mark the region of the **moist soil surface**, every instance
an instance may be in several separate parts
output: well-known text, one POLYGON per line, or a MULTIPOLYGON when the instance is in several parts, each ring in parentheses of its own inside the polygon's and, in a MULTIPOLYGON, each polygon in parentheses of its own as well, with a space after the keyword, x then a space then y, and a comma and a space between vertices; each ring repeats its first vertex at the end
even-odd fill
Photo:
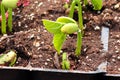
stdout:
MULTIPOLYGON (((6 35, 0 35, 0 53, 4 53, 9 50, 12 49, 16 51, 18 56, 15 66, 19 67, 20 66, 27 67, 31 66, 32 67, 46 68, 55 69, 61 69, 61 55, 57 56, 57 53, 53 46, 52 41, 53 35, 48 32, 47 31, 44 27, 42 23, 42 19, 56 20, 58 17, 63 16, 67 16, 69 10, 65 9, 63 6, 64 1, 62 0, 30 0, 30 4, 26 7, 21 7, 14 10, 13 21, 13 32, 6 35)), ((99 69, 98 66, 102 63, 106 61, 108 62, 107 67, 107 72, 110 74, 120 74, 120 13, 119 15, 120 9, 120 1, 118 0, 104 0, 103 5, 103 7, 101 11, 94 11, 92 6, 90 5, 85 8, 84 6, 83 9, 83 17, 85 29, 84 32, 82 47, 81 55, 78 57, 75 56, 76 40, 77 36, 76 34, 72 34, 68 36, 67 35, 67 39, 64 44, 61 52, 67 52, 69 60, 70 60, 70 68, 71 70, 90 71, 95 71, 99 69), (101 29, 103 26, 108 27, 110 30, 109 43, 109 48, 108 52, 104 52, 103 50, 103 46, 101 42, 101 29)), ((77 16, 73 17, 77 20, 77 16)), ((77 15, 76 13, 74 14, 77 15)))

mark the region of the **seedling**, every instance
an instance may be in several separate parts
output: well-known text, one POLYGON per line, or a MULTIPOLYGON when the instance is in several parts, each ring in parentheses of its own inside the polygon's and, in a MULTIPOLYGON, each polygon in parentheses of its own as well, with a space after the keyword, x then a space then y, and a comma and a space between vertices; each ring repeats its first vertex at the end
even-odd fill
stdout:
MULTIPOLYGON (((76 55, 79 55, 81 53, 82 37, 83 36, 84 32, 83 30, 84 29, 84 26, 83 26, 83 19, 82 19, 82 5, 81 5, 81 0, 71 0, 71 4, 70 4, 70 11, 68 16, 70 17, 73 18, 75 9, 78 11, 78 24, 79 24, 79 29, 81 29, 78 31, 78 35, 77 35, 77 47, 75 52, 76 52, 76 55), (80 31, 81 30, 81 31, 80 31)), ((91 2, 94 7, 94 10, 100 10, 102 8, 102 0, 91 0, 91 2)), ((84 0, 84 5, 88 5, 88 1, 87 0, 84 0)), ((67 1, 68 4, 68 1, 67 1)))
POLYGON ((6 18, 5 13, 5 9, 2 3, 1 6, 1 11, 2 19, 1 26, 1 30, 2 34, 5 34, 6 32, 6 18))
MULTIPOLYGON (((74 12, 76 8, 78 12, 78 23, 79 31, 77 33, 77 43, 75 52, 76 56, 79 56, 81 53, 82 40, 83 30, 84 29, 83 25, 82 12, 82 7, 80 1, 81 0, 73 0, 70 6, 70 12, 68 16, 71 18, 73 18, 74 12), (77 5, 77 6, 76 7, 76 5, 77 5)), ((86 0, 85 1, 86 3, 86 0)))
POLYGON ((63 53, 62 56, 62 69, 68 69, 66 70, 70 69, 70 63, 68 59, 67 53, 63 53))
POLYGON ((8 10, 8 31, 11 32, 12 32, 12 9, 16 8, 17 6, 17 4, 18 0, 2 0, 1 4, 1 8, 2 20, 1 32, 2 34, 6 34, 7 30, 6 29, 6 22, 7 20, 6 21, 5 8, 9 9, 8 10))
POLYGON ((43 19, 43 24, 48 31, 54 35, 53 38, 53 44, 59 55, 63 44, 66 39, 66 36, 75 32, 79 33, 78 34, 77 37, 78 35, 77 43, 76 54, 77 56, 80 55, 81 51, 81 46, 82 40, 81 42, 82 39, 80 38, 82 38, 80 29, 79 29, 77 24, 75 20, 71 18, 62 16, 63 17, 58 17, 56 21, 54 21, 43 19))
MULTIPOLYGON (((82 1, 80 0, 72 0, 72 2, 70 6, 70 12, 68 16, 72 18, 73 18, 74 12, 76 8, 78 12, 78 17, 79 27, 83 32, 84 27, 83 29, 83 25, 82 12, 82 6, 80 2, 82 1), (77 6, 76 7, 76 5, 77 5, 77 6)), ((102 7, 102 0, 91 0, 92 5, 94 6, 94 10, 100 10, 102 7)), ((84 0, 84 4, 87 5, 88 5, 88 1, 86 0, 84 0)))
POLYGON ((15 64, 17 57, 17 55, 15 51, 11 50, 5 54, 1 54, 0 57, 0 65, 3 66, 13 66, 15 64))
POLYGON ((1 16, 2 14, 1 23, 2 23, 1 28, 1 32, 2 34, 6 34, 8 32, 6 31, 12 32, 12 9, 13 9, 21 5, 22 4, 24 5, 22 6, 27 6, 29 4, 29 0, 21 0, 23 1, 19 0, 2 0, 1 4, 0 2, 1 6, 1 16), (7 11, 8 15, 8 19, 7 21, 5 13, 5 9, 9 10, 7 11), (6 25, 7 27, 6 22, 8 21, 8 26, 8 30, 6 30, 6 25))
MULTIPOLYGON (((103 0, 90 0, 94 8, 94 10, 101 10, 102 6, 102 4, 103 0)), ((73 1, 78 1, 76 0, 65 0, 65 5, 67 5, 68 7, 65 8, 69 8, 70 7, 68 6, 73 4, 69 4, 75 2, 73 1)), ((79 0, 79 2, 82 1, 83 1, 83 2, 85 6, 89 4, 88 0, 79 0)), ((75 8, 76 8, 76 7, 75 6, 75 8)))

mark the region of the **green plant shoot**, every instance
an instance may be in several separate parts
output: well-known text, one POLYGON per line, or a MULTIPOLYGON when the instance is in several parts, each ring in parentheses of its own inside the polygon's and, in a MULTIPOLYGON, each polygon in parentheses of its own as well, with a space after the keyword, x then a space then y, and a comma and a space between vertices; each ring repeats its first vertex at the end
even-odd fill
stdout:
POLYGON ((65 24, 63 23, 57 22, 43 19, 43 23, 45 27, 50 33, 54 34, 53 41, 54 46, 58 53, 59 55, 60 53, 60 51, 63 43, 66 37, 67 36, 63 33, 62 33, 60 29, 61 29, 61 27, 65 24))
MULTIPOLYGON (((71 18, 62 16, 63 17, 58 17, 56 21, 47 20, 43 19, 43 24, 48 31, 54 35, 53 38, 53 44, 58 53, 59 55, 63 44, 66 39, 67 35, 71 34, 75 32, 79 32, 80 30, 78 27, 78 26, 75 20, 71 18)), ((77 51, 75 52, 79 52, 81 51, 77 51)), ((79 42, 80 43, 78 40, 77 44, 79 42)), ((78 45, 77 48, 79 47, 78 45)))
POLYGON ((67 56, 67 53, 63 53, 62 56, 62 69, 68 69, 66 70, 70 69, 70 63, 67 56))
POLYGON ((77 34, 77 43, 75 53, 76 56, 79 56, 81 52, 82 42, 82 35, 81 31, 78 31, 77 34))
POLYGON ((102 0, 91 0, 92 5, 94 6, 94 10, 101 10, 102 6, 102 0))
MULTIPOLYGON (((79 56, 81 53, 82 39, 83 29, 84 29, 83 25, 82 12, 82 7, 80 1, 81 0, 73 0, 70 7, 70 12, 68 16, 72 18, 73 18, 75 9, 78 11, 78 19, 79 29, 81 30, 78 31, 77 38, 76 50, 75 51, 76 56, 79 56), (77 7, 76 5, 77 3, 77 7), (81 32, 80 33, 80 31, 81 31, 81 32)), ((84 0, 85 4, 87 4, 87 0, 84 0)))
POLYGON ((76 2, 77 1, 73 0, 70 6, 70 12, 68 16, 71 18, 73 18, 74 10, 75 10, 76 2))
POLYGON ((88 5, 88 1, 86 0, 84 0, 84 4, 85 6, 88 5))
MULTIPOLYGON (((6 34, 7 30, 6 27, 7 27, 6 23, 7 19, 6 21, 5 10, 5 8, 3 4, 1 4, 1 12, 2 18, 1 25, 2 23, 1 28, 1 32, 2 34, 6 34)), ((8 15, 9 13, 8 18, 8 31, 11 32, 12 32, 12 8, 8 8, 8 15)))
POLYGON ((80 30, 83 31, 83 25, 82 12, 82 7, 80 1, 81 0, 73 0, 70 7, 70 11, 68 16, 72 18, 73 18, 74 14, 74 12, 76 8, 77 6, 78 15, 78 21, 80 30), (77 4, 78 6, 75 5, 77 4))
MULTIPOLYGON (((3 4, 1 2, 1 13, 2 17, 1 26, 1 32, 2 34, 6 34, 7 33, 7 29, 5 28, 7 28, 6 21, 7 23, 5 12, 5 8, 3 4)), ((11 32, 12 32, 12 8, 8 8, 8 31, 11 32)))
POLYGON ((1 13, 2 17, 1 28, 1 32, 2 34, 6 34, 6 20, 5 13, 5 9, 3 4, 1 4, 1 13))
POLYGON ((2 34, 6 34, 7 31, 12 32, 12 9, 16 8, 17 6, 17 4, 19 0, 2 0, 1 4, 0 2, 1 6, 1 11, 2 19, 1 23, 2 21, 1 25, 2 24, 1 28, 1 32, 2 34), (6 24, 7 19, 6 21, 5 11, 5 8, 8 10, 8 26, 6 24), (6 30, 6 26, 9 28, 7 29, 9 30, 6 30))
MULTIPOLYGON (((82 37, 84 33, 83 28, 84 30, 83 22, 82 13, 82 9, 81 0, 72 0, 70 7, 70 11, 68 16, 71 18, 73 18, 75 9, 78 11, 78 22, 80 31, 78 31, 77 36, 77 40, 76 51, 75 49, 76 56, 80 55, 81 51, 82 41, 82 37)), ((94 7, 94 10, 100 10, 102 7, 102 0, 91 0, 92 3, 94 7)), ((86 0, 84 0, 85 7, 87 4, 88 6, 88 1, 86 0)))
POLYGON ((82 11, 82 7, 80 1, 81 0, 76 0, 76 2, 78 6, 78 21, 79 27, 81 31, 82 33, 83 31, 83 24, 82 11))
POLYGON ((7 66, 13 66, 15 64, 17 57, 17 55, 15 51, 11 50, 5 54, 1 54, 0 57, 0 65, 7 66))
POLYGON ((12 32, 12 8, 8 8, 8 14, 9 12, 8 21, 8 28, 9 32, 12 32))

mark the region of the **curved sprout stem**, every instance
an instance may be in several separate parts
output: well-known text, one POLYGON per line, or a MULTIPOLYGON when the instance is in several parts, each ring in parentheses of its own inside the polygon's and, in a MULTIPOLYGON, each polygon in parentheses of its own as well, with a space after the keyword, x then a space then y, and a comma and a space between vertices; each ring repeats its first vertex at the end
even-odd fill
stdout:
POLYGON ((1 5, 1 10, 2 20, 1 24, 2 22, 1 27, 1 32, 2 34, 6 34, 6 20, 5 13, 5 9, 2 3, 1 5))
POLYGON ((73 18, 74 11, 76 3, 76 1, 74 0, 73 1, 70 7, 70 12, 68 16, 71 18, 73 18))

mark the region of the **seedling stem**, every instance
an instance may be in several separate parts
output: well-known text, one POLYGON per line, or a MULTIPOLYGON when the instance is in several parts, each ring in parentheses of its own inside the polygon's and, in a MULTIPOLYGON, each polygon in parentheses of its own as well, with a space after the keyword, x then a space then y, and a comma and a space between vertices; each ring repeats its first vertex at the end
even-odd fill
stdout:
POLYGON ((2 34, 6 34, 6 18, 5 13, 5 9, 2 3, 1 5, 1 10, 2 20, 1 24, 2 22, 1 28, 1 32, 2 34))
POLYGON ((8 29, 11 33, 12 31, 12 8, 8 8, 8 14, 9 12, 8 21, 8 29))

